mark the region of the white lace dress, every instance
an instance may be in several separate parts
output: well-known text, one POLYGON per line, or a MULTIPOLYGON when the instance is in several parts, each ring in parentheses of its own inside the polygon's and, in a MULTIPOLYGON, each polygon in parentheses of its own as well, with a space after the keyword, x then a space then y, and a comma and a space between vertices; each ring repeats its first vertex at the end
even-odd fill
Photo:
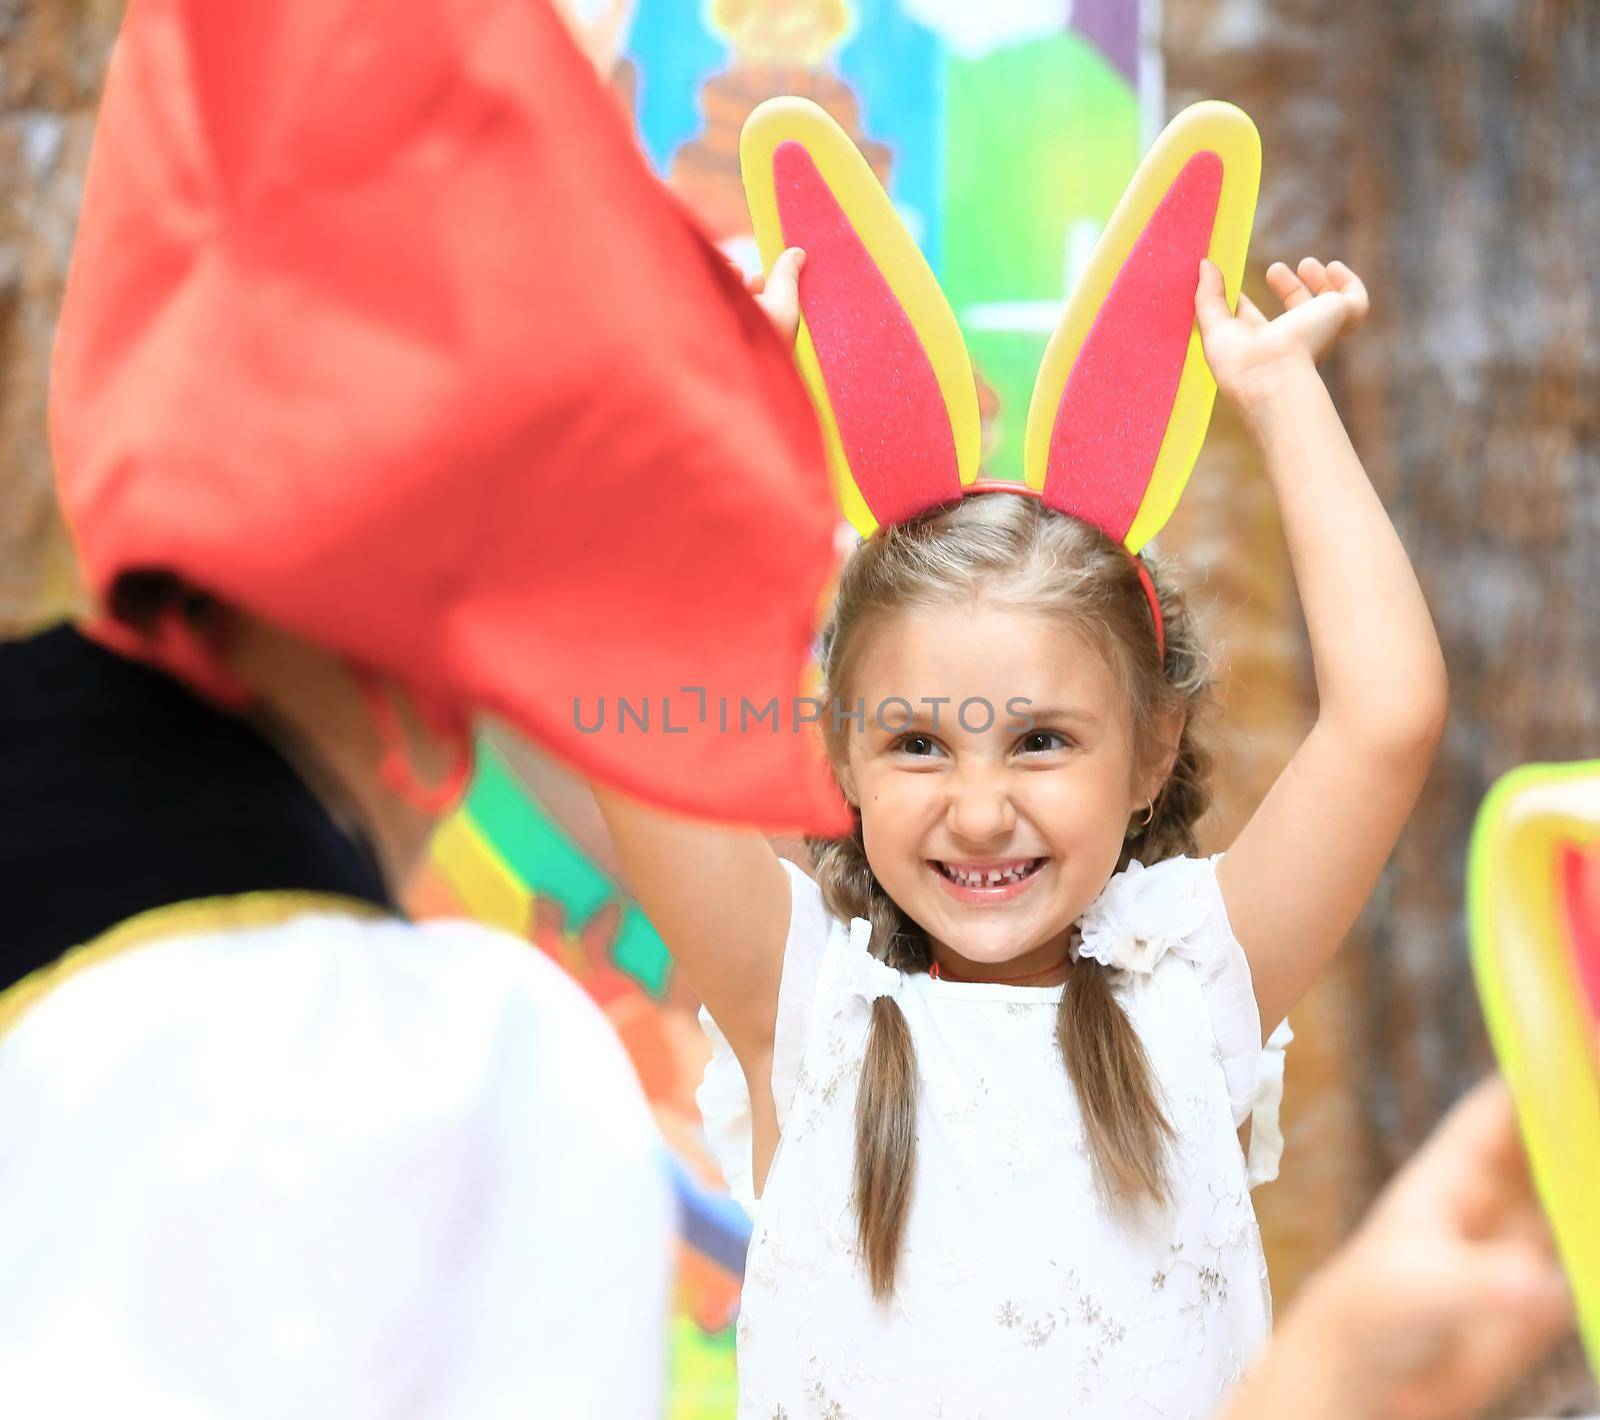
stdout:
POLYGON ((1080 921, 1084 953, 1118 968, 1113 988, 1142 1037, 1175 1129, 1172 1207, 1119 1217, 1098 1197, 1078 1107, 1053 1037, 1060 988, 960 983, 892 970, 869 954, 870 923, 831 917, 813 880, 788 862, 794 897, 779 1002, 772 1081, 781 1139, 760 1200, 753 1199, 750 1106, 742 1070, 706 1012, 700 1014, 715 1051, 698 1095, 712 1149, 754 1223, 737 1332, 741 1420, 1022 1417, 1200 1417, 1209 1414, 1270 1331, 1270 1294, 1249 1187, 1275 1176, 1281 1144, 1277 1123, 1286 1022, 1264 1048, 1247 963, 1228 923, 1212 860, 1180 858, 1116 874, 1080 921), (854 1103, 873 999, 893 994, 910 1024, 919 1071, 918 1167, 893 1299, 875 1302, 856 1252, 851 1187, 854 1103), (1248 1166, 1236 1130, 1253 1116, 1248 1166))

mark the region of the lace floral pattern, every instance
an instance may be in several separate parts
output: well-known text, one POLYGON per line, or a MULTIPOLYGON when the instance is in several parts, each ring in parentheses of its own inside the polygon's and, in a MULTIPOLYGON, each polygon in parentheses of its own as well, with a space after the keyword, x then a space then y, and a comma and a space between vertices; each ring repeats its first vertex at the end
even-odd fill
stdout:
MULTIPOLYGON (((1172 1207, 1129 1206, 1104 1198, 1088 1157, 1081 1116, 1054 1040, 1057 993, 1040 988, 973 988, 895 971, 870 955, 870 924, 832 922, 809 1008, 804 1051, 781 1144, 756 1214, 739 1323, 740 1416, 1012 1416, 1036 1413, 1043 1394, 1077 1417, 1204 1415, 1227 1390, 1270 1327, 1270 1295, 1235 1122, 1262 1084, 1260 1032, 1248 986, 1247 968, 1226 924, 1211 862, 1184 859, 1119 873, 1081 921, 1084 953, 1117 969, 1115 989, 1145 1045, 1174 1130, 1172 1207), (858 1251, 852 1184, 855 1100, 874 1000, 890 994, 904 1012, 916 1047, 919 1085, 917 1171, 893 1298, 882 1304, 872 1298, 858 1251)), ((706 1123, 714 1148, 735 1147, 726 1116, 706 1123)), ((701 1102, 731 1099, 712 1084, 714 1059, 701 1102)))

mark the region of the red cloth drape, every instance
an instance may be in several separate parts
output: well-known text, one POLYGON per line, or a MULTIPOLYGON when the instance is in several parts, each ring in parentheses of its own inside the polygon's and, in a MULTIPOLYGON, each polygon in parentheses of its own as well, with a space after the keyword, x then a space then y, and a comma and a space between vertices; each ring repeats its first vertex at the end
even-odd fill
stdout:
POLYGON ((60 492, 90 583, 101 594, 126 569, 166 568, 224 599, 443 700, 498 714, 568 762, 668 808, 773 827, 839 831, 845 812, 811 735, 791 731, 833 558, 836 518, 814 414, 790 358, 732 271, 647 170, 613 101, 542 0, 132 0, 108 76, 57 345, 50 410, 60 492))

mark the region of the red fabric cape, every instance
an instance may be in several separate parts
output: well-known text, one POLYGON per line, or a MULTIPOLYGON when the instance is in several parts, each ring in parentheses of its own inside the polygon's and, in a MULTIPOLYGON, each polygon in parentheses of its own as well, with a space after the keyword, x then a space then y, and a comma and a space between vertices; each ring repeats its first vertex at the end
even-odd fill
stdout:
POLYGON ((50 411, 60 493, 91 587, 102 596, 122 571, 158 567, 444 702, 497 714, 569 763, 669 809, 772 827, 838 832, 848 820, 813 735, 791 729, 834 560, 835 510, 814 415, 791 359, 729 266, 648 171, 615 104, 543 0, 132 0, 109 72, 57 344, 50 411), (740 710, 776 704, 782 725, 740 710))

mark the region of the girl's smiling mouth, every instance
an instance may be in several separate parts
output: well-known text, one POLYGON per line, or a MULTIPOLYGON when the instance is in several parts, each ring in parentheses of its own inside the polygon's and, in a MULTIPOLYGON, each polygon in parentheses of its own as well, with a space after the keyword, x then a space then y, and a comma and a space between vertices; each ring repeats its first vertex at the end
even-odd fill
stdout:
POLYGON ((1043 857, 998 860, 988 863, 927 860, 930 868, 945 890, 958 901, 979 904, 990 904, 1009 900, 1023 893, 1049 859, 1043 857))

